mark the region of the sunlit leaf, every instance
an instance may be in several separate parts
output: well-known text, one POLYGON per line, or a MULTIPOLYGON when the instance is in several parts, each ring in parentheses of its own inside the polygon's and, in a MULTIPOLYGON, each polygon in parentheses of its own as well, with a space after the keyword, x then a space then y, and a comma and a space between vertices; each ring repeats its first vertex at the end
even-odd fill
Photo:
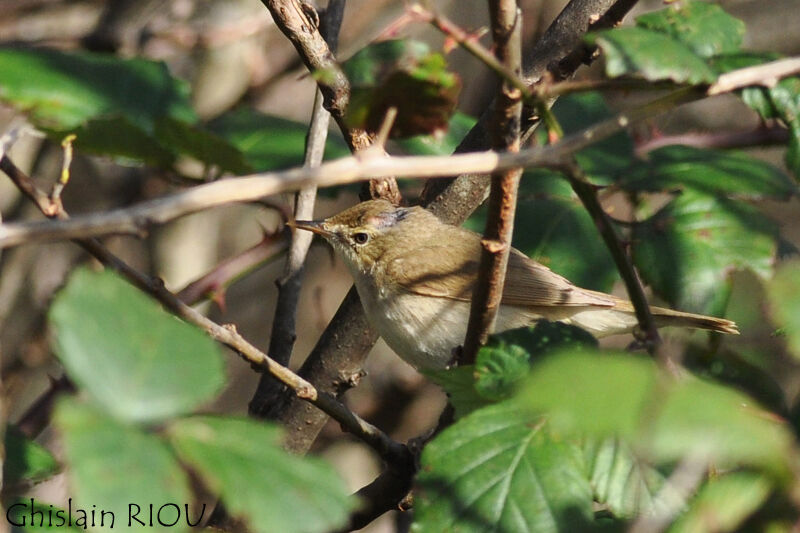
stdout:
POLYGON ((3 464, 3 485, 7 487, 12 486, 22 481, 35 483, 48 478, 57 472, 59 468, 58 462, 45 448, 28 438, 15 426, 9 424, 5 431, 4 447, 5 453, 3 464))
POLYGON ((55 348, 68 374, 80 388, 85 389, 105 410, 119 418, 136 421, 156 420, 187 412, 212 399, 224 383, 223 363, 217 346, 205 333, 167 313, 154 301, 109 271, 95 273, 81 268, 73 274, 64 290, 59 293, 50 311, 50 320, 55 332, 55 348))
POLYGON ((220 494, 229 512, 247 522, 249 530, 268 533, 278 531, 290 533, 295 532, 327 531, 342 526, 355 503, 341 480, 330 466, 315 458, 303 458, 290 455, 279 446, 280 433, 277 428, 250 420, 215 417, 193 417, 174 422, 168 429, 168 435, 181 459, 192 467, 210 488, 220 494))
POLYGON ((663 9, 636 17, 637 26, 665 34, 685 44, 701 57, 710 57, 723 53, 735 52, 740 48, 745 32, 745 26, 743 22, 725 12, 720 6, 709 2, 686 1, 678 3, 674 3, 663 9))
POLYGON ((654 216, 633 227, 633 256, 642 277, 656 293, 678 309, 709 314, 720 314, 724 311, 729 289, 729 273, 735 269, 748 269, 765 278, 770 275, 777 248, 777 229, 774 223, 755 208, 744 203, 687 190, 675 198, 654 216))
POLYGON ((716 78, 716 74, 691 48, 667 35, 638 27, 625 27, 588 34, 586 38, 590 43, 599 47, 604 52, 606 73, 609 77, 636 76, 652 81, 669 80, 679 83, 700 84, 712 83, 716 78))
POLYGON ((542 418, 527 415, 511 402, 503 402, 474 412, 445 430, 424 448, 415 494, 415 523, 412 529, 417 532, 466 531, 535 531, 539 532, 578 531, 591 520, 591 489, 585 477, 579 449, 573 445, 549 435, 542 418))
MULTIPOLYGON (((189 531, 184 505, 192 502, 187 477, 164 443, 160 439, 133 426, 118 422, 94 408, 69 400, 60 403, 55 415, 56 425, 63 439, 65 454, 70 466, 69 474, 77 506, 90 512, 96 506, 95 524, 99 526, 102 518, 105 527, 93 529, 106 531, 116 529, 127 526, 130 514, 136 514, 137 518, 146 524, 150 523, 150 504, 154 509, 154 525, 152 531, 189 531), (157 521, 159 510, 162 525, 157 521), (112 514, 101 515, 101 510, 112 514)), ((200 510, 189 504, 191 523, 196 523, 200 510)), ((81 514, 73 509, 73 522, 81 514)), ((91 517, 84 524, 92 526, 91 517)))

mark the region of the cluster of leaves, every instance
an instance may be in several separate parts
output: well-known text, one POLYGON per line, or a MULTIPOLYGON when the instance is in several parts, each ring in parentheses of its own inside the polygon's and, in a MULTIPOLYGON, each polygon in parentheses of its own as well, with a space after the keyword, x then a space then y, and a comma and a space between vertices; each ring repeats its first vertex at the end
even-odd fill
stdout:
MULTIPOLYGON (((343 525, 353 504, 346 487, 330 466, 317 459, 293 457, 280 448, 280 428, 242 418, 189 414, 214 398, 224 383, 224 366, 218 347, 206 334, 168 314, 155 302, 110 272, 94 273, 83 268, 75 272, 50 309, 50 321, 55 334, 55 347, 67 373, 82 393, 78 398, 64 398, 57 406, 53 420, 63 439, 65 460, 74 498, 72 521, 78 531, 93 524, 83 521, 77 509, 92 510, 103 510, 113 512, 115 528, 128 524, 130 508, 142 510, 138 518, 159 531, 184 531, 211 515, 216 499, 212 497, 194 505, 188 469, 252 531, 322 531, 343 525)), ((37 482, 57 471, 57 464, 45 450, 11 430, 6 440, 9 454, 4 478, 6 483, 37 482)), ((16 524, 30 517, 30 500, 20 502, 28 507, 16 506, 16 524)), ((49 505, 38 502, 48 518, 49 505)))
MULTIPOLYGON (((633 519, 648 517, 672 523, 671 531, 735 530, 763 506, 777 504, 793 486, 798 444, 791 428, 745 395, 730 388, 693 377, 676 378, 659 369, 653 361, 630 353, 600 352, 593 338, 575 326, 544 322, 534 328, 501 333, 479 352, 475 365, 428 374, 449 392, 458 420, 425 447, 417 482, 416 531, 472 530, 526 531, 625 530, 633 519), (695 494, 682 484, 681 470, 698 469, 701 479, 710 468, 714 471, 695 494)), ((774 286, 776 311, 793 301, 779 290, 800 279, 796 265, 774 286)), ((800 336, 800 330, 789 324, 792 340, 800 336)), ((787 517, 770 515, 776 525, 787 517)))

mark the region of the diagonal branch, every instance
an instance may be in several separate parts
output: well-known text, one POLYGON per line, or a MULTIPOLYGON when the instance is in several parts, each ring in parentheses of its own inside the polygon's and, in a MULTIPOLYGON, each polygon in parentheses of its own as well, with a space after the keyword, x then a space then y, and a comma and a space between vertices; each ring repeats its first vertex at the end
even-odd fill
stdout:
MULTIPOLYGON (((177 316, 203 329, 209 336, 232 349, 252 365, 269 374, 292 390, 296 396, 310 403, 336 420, 347 430, 375 449, 384 459, 393 464, 406 464, 409 460, 409 452, 405 446, 393 440, 380 430, 357 416, 330 394, 316 389, 313 385, 284 366, 279 364, 236 332, 235 327, 219 325, 184 303, 165 287, 160 279, 152 278, 131 267, 112 253, 96 239, 76 239, 77 243, 104 265, 119 273, 134 285, 155 298, 177 316)), ((24 187, 35 190, 34 182, 15 165, 6 155, 0 161, 0 168, 11 177, 15 184, 24 183, 24 187)), ((43 213, 60 218, 59 222, 68 223, 68 213, 59 207, 54 214, 51 209, 44 208, 43 213)))

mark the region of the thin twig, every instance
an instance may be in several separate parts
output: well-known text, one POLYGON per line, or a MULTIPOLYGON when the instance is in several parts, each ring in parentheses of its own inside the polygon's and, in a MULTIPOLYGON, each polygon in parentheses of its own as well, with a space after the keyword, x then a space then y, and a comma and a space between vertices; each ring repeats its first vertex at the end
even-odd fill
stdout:
POLYGON ((720 75, 716 82, 711 85, 708 90, 709 96, 730 92, 742 87, 756 85, 768 87, 774 87, 781 79, 800 72, 800 57, 789 57, 743 69, 733 71, 720 75))
MULTIPOLYGON (((168 309, 181 318, 201 328, 214 339, 232 349, 252 365, 261 370, 268 373, 288 387, 300 398, 320 409, 336 420, 348 431, 369 445, 387 461, 400 464, 408 461, 408 451, 405 446, 393 440, 380 430, 361 419, 328 393, 318 391, 314 386, 284 366, 276 362, 237 333, 235 327, 219 325, 184 303, 168 290, 160 279, 151 278, 131 267, 113 254, 98 241, 94 239, 76 239, 76 242, 103 264, 119 273, 140 289, 154 297, 168 309)), ((28 183, 28 187, 36 187, 30 179, 5 155, 0 162, 3 169, 10 168, 16 177, 28 183)), ((67 220, 68 214, 61 208, 54 216, 67 220)))
MULTIPOLYGON (((309 232, 294 232, 282 277, 277 281, 278 292, 268 351, 281 364, 288 366, 296 338, 296 316, 301 287, 303 266, 314 235, 309 232)), ((327 138, 330 113, 324 108, 322 92, 317 88, 311 120, 306 141, 304 167, 315 168, 322 164, 327 138)), ((263 417, 268 414, 272 405, 279 402, 278 398, 283 392, 278 383, 266 376, 262 376, 255 393, 249 404, 249 412, 252 416, 263 417)), ((321 18, 321 32, 332 53, 336 52, 339 31, 345 7, 345 0, 331 0, 321 18)), ((318 186, 313 184, 301 189, 295 196, 295 204, 294 215, 295 219, 312 219, 318 186)))
POLYGON ((617 268, 625 284, 629 298, 634 308, 640 330, 639 334, 649 353, 653 356, 661 340, 647 300, 642 284, 637 275, 630 257, 619 237, 610 218, 602 207, 598 198, 596 187, 587 180, 581 169, 574 160, 567 163, 562 167, 569 177, 573 189, 590 215, 610 252, 617 268))
POLYGON ((636 144, 635 151, 637 157, 641 157, 652 151, 666 146, 677 145, 693 146, 699 148, 709 148, 724 149, 771 145, 778 144, 785 144, 790 139, 789 130, 781 126, 775 125, 768 127, 761 127, 754 129, 740 131, 707 133, 686 133, 674 135, 660 135, 636 144))
POLYGON ((489 50, 480 44, 474 35, 465 30, 443 15, 415 3, 409 9, 412 14, 431 24, 452 39, 468 52, 492 70, 519 92, 521 99, 535 108, 549 130, 553 130, 557 127, 548 105, 538 92, 531 90, 521 74, 521 64, 519 69, 511 68, 501 60, 499 54, 497 57, 489 50))
POLYGON ((182 301, 189 305, 193 305, 206 298, 212 299, 220 306, 224 300, 220 299, 226 287, 235 281, 281 253, 288 247, 288 233, 277 231, 273 233, 267 233, 258 244, 242 252, 219 263, 209 272, 188 284, 175 295, 182 301))
MULTIPOLYGON (((473 293, 466 336, 459 364, 474 364, 478 350, 487 340, 493 328, 502 297, 507 264, 510 251, 519 182, 522 172, 522 168, 514 168, 492 175, 488 214, 483 239, 477 283, 473 293)), ((516 77, 521 69, 521 15, 514 0, 489 0, 492 32, 498 61, 516 77)), ((510 152, 518 152, 520 147, 520 121, 522 106, 520 90, 507 78, 500 85, 496 100, 492 139, 493 148, 510 152)))

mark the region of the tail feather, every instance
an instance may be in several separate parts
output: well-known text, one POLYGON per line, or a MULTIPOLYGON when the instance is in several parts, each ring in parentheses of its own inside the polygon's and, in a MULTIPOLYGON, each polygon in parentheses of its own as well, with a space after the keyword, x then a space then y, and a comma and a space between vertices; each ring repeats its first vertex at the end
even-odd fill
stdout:
MULTIPOLYGON (((629 332, 638 324, 633 306, 629 301, 618 299, 614 308, 587 308, 572 315, 563 321, 580 326, 598 336, 605 336, 629 332)), ((674 326, 701 329, 730 334, 740 334, 735 322, 726 319, 656 307, 650 307, 657 327, 674 326)))
POLYGON ((659 327, 664 326, 679 326, 714 331, 729 334, 739 334, 738 326, 733 321, 726 319, 672 310, 658 307, 651 307, 651 311, 659 327))

